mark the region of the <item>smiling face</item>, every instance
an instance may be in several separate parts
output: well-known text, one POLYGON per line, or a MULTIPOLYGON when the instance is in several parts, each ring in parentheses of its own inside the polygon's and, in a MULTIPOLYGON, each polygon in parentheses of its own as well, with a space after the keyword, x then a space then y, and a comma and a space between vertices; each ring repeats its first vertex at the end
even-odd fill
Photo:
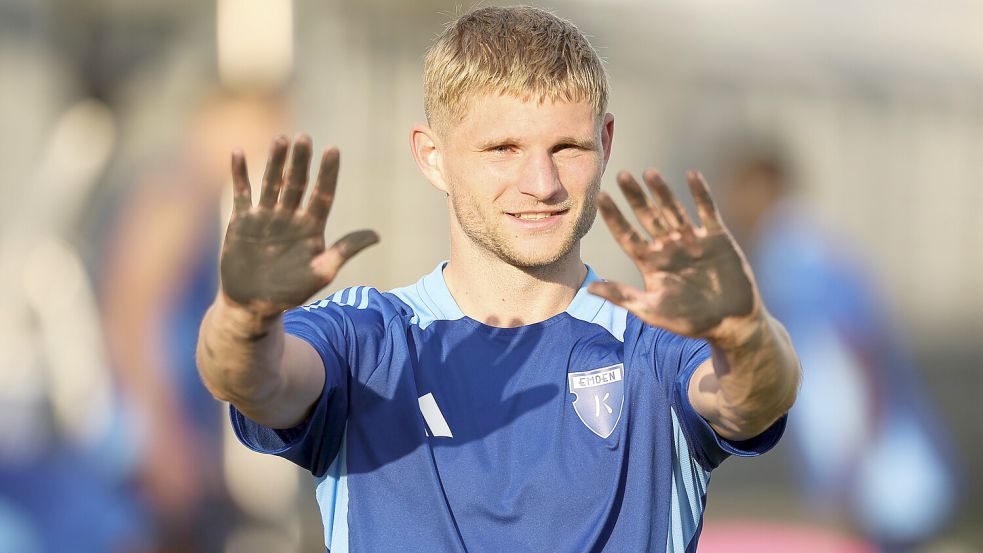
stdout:
POLYGON ((466 117, 436 137, 431 160, 435 171, 425 171, 433 184, 448 194, 450 203, 452 243, 479 248, 515 267, 544 267, 555 263, 571 252, 592 225, 596 213, 595 198, 610 151, 613 122, 611 114, 598 118, 591 104, 584 102, 522 100, 510 95, 488 94, 472 99, 466 117))

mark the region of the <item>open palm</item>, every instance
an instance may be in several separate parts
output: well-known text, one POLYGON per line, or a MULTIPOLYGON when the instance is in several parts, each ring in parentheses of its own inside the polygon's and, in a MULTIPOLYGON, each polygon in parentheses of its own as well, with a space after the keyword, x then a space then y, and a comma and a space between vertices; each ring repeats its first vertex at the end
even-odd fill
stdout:
POLYGON ((609 195, 600 192, 597 202, 602 215, 613 236, 641 271, 645 285, 644 292, 618 282, 594 282, 588 291, 624 307, 648 324, 692 337, 713 338, 725 333, 729 323, 751 317, 760 310, 760 300, 750 268, 738 246, 721 220, 702 176, 696 172, 688 172, 687 179, 703 226, 695 227, 658 172, 649 170, 642 176, 652 195, 647 195, 630 173, 623 171, 617 176, 618 184, 649 237, 645 238, 626 220, 609 195))
POLYGON ((311 138, 302 135, 295 140, 288 170, 284 176, 289 141, 283 135, 274 139, 265 172, 258 204, 253 207, 245 160, 241 152, 233 152, 232 163, 234 205, 221 256, 222 290, 228 298, 262 316, 270 316, 300 305, 333 280, 341 266, 351 257, 379 239, 373 231, 363 230, 350 233, 325 249, 324 230, 335 192, 339 166, 339 153, 331 147, 323 153, 315 187, 306 208, 299 207, 306 188, 312 149, 311 138))

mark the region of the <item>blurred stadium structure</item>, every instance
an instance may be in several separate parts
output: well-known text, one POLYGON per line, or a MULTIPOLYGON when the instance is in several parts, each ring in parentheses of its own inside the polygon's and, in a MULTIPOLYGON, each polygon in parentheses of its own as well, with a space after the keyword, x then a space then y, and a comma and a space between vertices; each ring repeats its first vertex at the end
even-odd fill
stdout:
MULTIPOLYGON (((74 551, 196 551, 201 547, 186 543, 160 547, 142 497, 128 485, 140 460, 140 441, 122 431, 136 411, 118 384, 97 308, 113 290, 101 290, 118 207, 137 190, 137 175, 186 147, 196 111, 220 85, 239 93, 276 95, 288 101, 293 119, 283 133, 309 132, 318 147, 336 143, 342 151, 341 189, 328 233, 369 226, 379 230, 383 243, 345 268, 336 286, 364 283, 387 289, 413 281, 447 253, 444 202, 418 175, 407 149, 408 128, 422 117, 422 53, 446 22, 463 9, 451 2, 233 0, 148 2, 112 0, 0 0, 0 375, 0 551, 48 551, 58 531, 74 537, 74 551), (84 537, 69 525, 48 528, 48 521, 99 505, 109 505, 84 537), (53 483, 74 476, 92 484, 66 490, 53 483), (76 497, 63 505, 33 497, 63 493, 76 497), (49 479, 49 485, 19 479, 22 474, 49 479)), ((779 137, 796 163, 800 194, 820 218, 864 253, 916 357, 925 396, 935 404, 960 457, 961 503, 948 527, 921 550, 947 553, 983 550, 983 434, 979 429, 983 383, 983 291, 983 58, 983 4, 961 0, 926 2, 875 0, 847 3, 765 0, 582 0, 538 3, 579 24, 608 63, 617 128, 610 169, 658 167, 679 186, 685 168, 704 168, 711 185, 722 183, 720 137, 737 130, 779 137)), ((226 438, 222 471, 231 509, 226 551, 317 551, 320 529, 309 480, 285 463, 252 455, 226 438)), ((719 528, 732 528, 735 518, 764 529, 783 524, 786 539, 803 527, 836 531, 842 538, 836 550, 852 551, 848 523, 820 518, 806 508, 790 474, 789 439, 775 452, 755 462, 729 461, 716 473, 705 525, 708 551, 719 528)), ((584 257, 610 279, 638 280, 633 267, 600 227, 585 239, 584 257)), ((234 136, 219 136, 218 152, 242 146, 234 136)), ((261 156, 249 157, 251 173, 263 171, 261 156)))

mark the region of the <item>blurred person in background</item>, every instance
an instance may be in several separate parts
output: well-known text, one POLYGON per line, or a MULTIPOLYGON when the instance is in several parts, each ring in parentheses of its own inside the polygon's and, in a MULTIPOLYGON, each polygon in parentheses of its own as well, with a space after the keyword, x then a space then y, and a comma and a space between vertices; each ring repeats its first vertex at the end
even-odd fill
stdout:
POLYGON ((276 96, 236 94, 220 91, 205 100, 190 120, 186 139, 177 151, 157 159, 138 176, 113 217, 102 285, 102 307, 110 355, 131 421, 129 430, 138 452, 136 477, 157 529, 157 549, 164 551, 219 551, 237 515, 224 489, 222 474, 222 409, 203 387, 195 369, 194 354, 198 324, 218 290, 217 257, 221 234, 217 221, 223 191, 228 180, 226 153, 234 144, 251 152, 263 152, 269 135, 283 131, 288 116, 281 100, 276 96))
POLYGON ((96 99, 88 98, 60 107, 52 124, 37 122, 42 136, 40 152, 31 154, 27 173, 20 176, 15 208, 0 220, 0 365, 3 383, 0 387, 0 551, 22 553, 75 551, 80 553, 143 552, 147 543, 146 516, 126 482, 116 426, 116 409, 92 284, 84 265, 77 223, 90 192, 102 177, 115 143, 115 125, 109 109, 96 99))
POLYGON ((809 506, 827 515, 848 516, 847 524, 886 553, 912 551, 936 535, 953 513, 956 493, 947 433, 932 413, 905 337, 892 321, 892 312, 878 292, 876 281, 866 270, 861 255, 847 239, 824 227, 796 196, 794 174, 787 157, 777 143, 750 140, 741 148, 732 148, 724 164, 721 209, 740 243, 745 245, 763 297, 772 311, 786 326, 799 353, 803 369, 803 386, 789 419, 789 433, 800 461, 796 465, 809 506))

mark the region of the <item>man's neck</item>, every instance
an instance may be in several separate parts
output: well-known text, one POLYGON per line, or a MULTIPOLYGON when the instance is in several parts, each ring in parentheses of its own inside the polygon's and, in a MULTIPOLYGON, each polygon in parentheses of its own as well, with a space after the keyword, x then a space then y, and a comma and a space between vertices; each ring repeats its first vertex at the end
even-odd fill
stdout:
POLYGON ((567 255, 549 266, 533 268, 522 268, 511 265, 488 252, 475 248, 452 248, 450 261, 444 270, 444 279, 452 296, 466 316, 492 326, 513 327, 537 323, 565 311, 570 304, 587 275, 587 269, 581 260, 579 242, 567 255))

